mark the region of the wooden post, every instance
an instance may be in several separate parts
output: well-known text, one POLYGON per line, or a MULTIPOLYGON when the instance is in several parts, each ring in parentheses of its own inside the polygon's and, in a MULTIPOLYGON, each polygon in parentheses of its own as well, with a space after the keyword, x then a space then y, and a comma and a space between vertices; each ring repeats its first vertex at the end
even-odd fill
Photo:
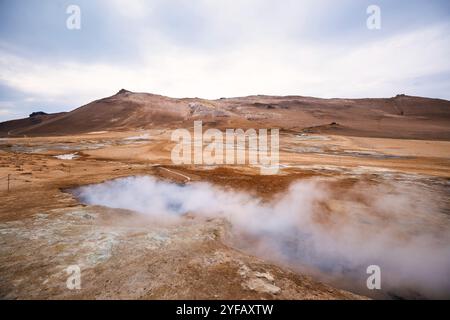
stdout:
POLYGON ((10 174, 8 174, 7 181, 7 190, 9 194, 10 188, 10 174))

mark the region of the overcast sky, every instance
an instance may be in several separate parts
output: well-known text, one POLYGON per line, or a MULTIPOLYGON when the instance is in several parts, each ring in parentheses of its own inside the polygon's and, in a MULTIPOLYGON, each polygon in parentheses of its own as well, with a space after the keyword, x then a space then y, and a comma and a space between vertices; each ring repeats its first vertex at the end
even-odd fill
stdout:
POLYGON ((389 97, 401 93, 450 99, 450 0, 238 0, 88 0, 84 1, 30 0, 0 0, 0 121, 27 116, 30 112, 41 110, 49 112, 67 111, 96 99, 111 95, 123 88, 133 91, 149 92, 175 97, 192 97, 215 98, 256 94, 297 95, 324 97, 389 97), (71 30, 66 27, 67 7, 73 3, 81 8, 81 30, 71 30), (371 30, 366 27, 367 7, 374 4, 381 8, 381 30, 371 30))

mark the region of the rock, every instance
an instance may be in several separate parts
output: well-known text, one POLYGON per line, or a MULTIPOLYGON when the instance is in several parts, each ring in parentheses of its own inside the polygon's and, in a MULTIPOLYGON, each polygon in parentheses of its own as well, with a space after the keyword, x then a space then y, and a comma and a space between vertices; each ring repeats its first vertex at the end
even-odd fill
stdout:
POLYGON ((122 89, 118 91, 117 95, 123 94, 132 93, 132 92, 122 88, 122 89))
POLYGON ((32 112, 29 116, 29 117, 33 117, 47 115, 47 113, 42 111, 38 111, 36 112, 32 112))
POLYGON ((262 293, 277 294, 281 292, 280 288, 270 283, 263 279, 259 278, 253 278, 248 280, 245 284, 245 285, 248 289, 262 293))
POLYGON ((274 278, 270 273, 266 272, 265 273, 259 272, 255 272, 255 274, 254 275, 259 278, 264 278, 270 281, 274 281, 274 278))

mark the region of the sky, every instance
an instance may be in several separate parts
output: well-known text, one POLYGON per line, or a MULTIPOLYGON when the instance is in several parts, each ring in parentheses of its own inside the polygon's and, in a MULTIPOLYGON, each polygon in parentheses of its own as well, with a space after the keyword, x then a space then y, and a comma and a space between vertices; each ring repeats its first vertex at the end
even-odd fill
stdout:
POLYGON ((24 117, 34 111, 56 112, 68 111, 97 99, 112 95, 122 88, 138 92, 147 92, 174 97, 199 97, 213 99, 257 94, 313 96, 327 98, 389 97, 404 94, 450 99, 450 0, 242 0, 238 1, 214 0, 0 0, 0 121, 24 117), (72 17, 66 10, 71 4, 80 8, 80 29, 69 29, 66 21, 72 17), (373 14, 366 11, 371 4, 380 7, 380 29, 367 28, 367 21, 373 14))

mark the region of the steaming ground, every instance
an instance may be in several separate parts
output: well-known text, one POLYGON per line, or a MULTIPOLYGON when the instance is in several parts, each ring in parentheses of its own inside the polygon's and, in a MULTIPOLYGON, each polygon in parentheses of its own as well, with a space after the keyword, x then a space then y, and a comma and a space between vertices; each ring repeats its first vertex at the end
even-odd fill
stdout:
POLYGON ((447 200, 448 184, 446 180, 433 179, 432 181, 412 175, 400 175, 395 179, 357 183, 343 190, 335 187, 339 180, 335 178, 313 178, 295 182, 284 192, 278 194, 269 200, 257 197, 253 194, 220 187, 204 182, 177 184, 146 176, 122 178, 79 188, 73 192, 83 203, 136 211, 160 224, 180 224, 189 217, 226 219, 231 225, 229 240, 232 246, 267 260, 288 266, 300 272, 306 272, 334 285, 375 297, 406 298, 450 298, 450 219, 447 200), (370 265, 381 266, 382 278, 382 292, 375 294, 366 289, 366 268, 370 265))
POLYGON ((0 142, 0 298, 7 299, 361 299, 361 295, 382 298, 450 297, 448 290, 448 276, 450 141, 390 139, 333 135, 316 132, 312 134, 281 131, 280 173, 275 176, 261 176, 259 168, 250 166, 174 166, 170 158, 173 145, 168 128, 156 128, 151 130, 115 131, 97 131, 73 136, 8 138, 0 142), (366 268, 371 263, 382 267, 382 293, 377 295, 365 288, 366 268), (82 274, 82 290, 68 290, 66 267, 79 264, 82 274), (66 190, 84 191, 85 201, 103 205, 84 205, 66 190))

